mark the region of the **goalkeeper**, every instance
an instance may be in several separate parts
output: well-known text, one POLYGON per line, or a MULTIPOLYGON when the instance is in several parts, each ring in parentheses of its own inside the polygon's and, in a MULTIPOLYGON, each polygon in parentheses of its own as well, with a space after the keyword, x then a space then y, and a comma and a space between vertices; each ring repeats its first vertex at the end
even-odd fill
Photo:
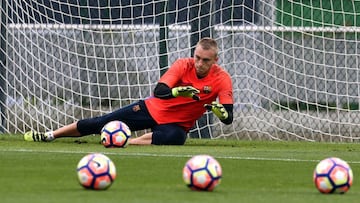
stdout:
POLYGON ((102 116, 84 119, 75 122, 55 130, 43 133, 34 131, 29 131, 24 134, 24 139, 28 141, 51 141, 57 138, 64 137, 79 137, 94 134, 99 134, 103 126, 107 123, 114 120, 119 120, 127 124, 132 131, 151 129, 151 132, 129 140, 129 144, 147 145, 151 144, 158 145, 184 145, 189 131, 198 119, 208 110, 213 112, 220 120, 223 124, 231 124, 233 120, 233 95, 231 78, 229 74, 217 64, 218 58, 218 47, 216 41, 210 38, 203 38, 196 44, 193 58, 181 58, 175 61, 163 76, 159 80, 155 88, 152 96, 139 101, 102 116))

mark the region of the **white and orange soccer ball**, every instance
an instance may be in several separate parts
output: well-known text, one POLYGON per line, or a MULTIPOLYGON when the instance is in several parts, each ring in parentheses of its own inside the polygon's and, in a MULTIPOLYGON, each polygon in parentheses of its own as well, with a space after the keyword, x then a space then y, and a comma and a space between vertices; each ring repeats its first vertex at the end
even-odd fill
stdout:
POLYGON ((128 141, 131 136, 131 131, 128 126, 124 123, 120 121, 111 121, 104 126, 101 131, 101 142, 104 146, 108 148, 113 147, 125 147, 128 145, 128 141))
POLYGON ((196 155, 187 161, 183 169, 183 179, 185 183, 189 188, 193 190, 208 191, 213 191, 218 184, 220 183, 222 175, 222 169, 219 163, 216 159, 211 156, 207 155, 196 155))
POLYGON ((103 154, 99 153, 92 153, 85 156, 78 162, 77 169, 78 181, 83 187, 87 189, 100 190, 104 190, 110 187, 114 181, 116 177, 116 169, 114 164, 110 158, 103 154))
POLYGON ((328 194, 329 193, 339 193, 343 194, 343 193, 347 192, 352 185, 353 181, 353 173, 348 163, 341 159, 336 157, 331 157, 323 160, 318 163, 313 173, 313 180, 317 189, 322 193, 328 194))

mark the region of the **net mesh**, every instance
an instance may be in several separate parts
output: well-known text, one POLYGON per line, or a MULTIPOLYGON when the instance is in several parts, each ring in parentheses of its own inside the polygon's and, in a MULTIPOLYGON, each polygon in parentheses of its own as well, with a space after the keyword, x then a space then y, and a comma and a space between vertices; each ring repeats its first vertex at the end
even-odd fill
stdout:
POLYGON ((209 1, 177 0, 87 1, 72 0, 64 1, 43 0, 39 1, 21 0, 2 1, 1 5, 1 43, 0 106, 2 132, 21 133, 31 129, 44 131, 60 127, 80 119, 104 114, 151 95, 152 91, 161 75, 177 58, 191 56, 195 43, 203 36, 210 36, 217 40, 220 50, 219 64, 232 75, 234 94, 234 121, 232 125, 226 126, 210 113, 204 114, 189 133, 190 137, 225 139, 229 138, 253 140, 291 140, 356 142, 360 139, 359 98, 360 94, 359 77, 360 46, 359 39, 360 15, 360 1, 321 0, 317 1, 263 0, 219 0, 209 1))

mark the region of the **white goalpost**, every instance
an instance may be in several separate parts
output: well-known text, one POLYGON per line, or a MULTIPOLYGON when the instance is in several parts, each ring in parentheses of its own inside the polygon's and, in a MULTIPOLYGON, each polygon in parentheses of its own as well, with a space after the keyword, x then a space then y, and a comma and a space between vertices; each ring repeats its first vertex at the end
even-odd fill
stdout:
POLYGON ((39 1, 2 0, 1 4, 0 130, 5 133, 23 133, 30 129, 43 131, 60 127, 80 119, 104 114, 151 95, 157 81, 163 72, 179 57, 191 57, 195 42, 205 35, 216 39, 220 49, 219 62, 232 76, 235 103, 233 124, 226 126, 210 113, 204 115, 189 133, 190 137, 221 139, 322 141, 331 142, 358 142, 360 138, 360 0, 346 1, 331 0, 305 1, 275 0, 196 0, 140 0, 126 1, 80 1, 76 0, 62 1, 45 0, 39 1))

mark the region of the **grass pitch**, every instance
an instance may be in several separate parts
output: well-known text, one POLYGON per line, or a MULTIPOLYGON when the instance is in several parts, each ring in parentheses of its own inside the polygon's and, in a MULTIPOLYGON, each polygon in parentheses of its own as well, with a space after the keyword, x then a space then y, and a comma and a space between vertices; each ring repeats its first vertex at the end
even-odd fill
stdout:
POLYGON ((43 203, 69 202, 74 203, 125 202, 129 203, 136 202, 154 203, 165 202, 178 203, 191 202, 210 202, 283 203, 306 203, 315 202, 319 203, 354 202, 359 202, 360 192, 360 144, 342 144, 316 143, 304 142, 269 142, 249 141, 189 139, 185 146, 129 146, 125 148, 104 148, 99 142, 99 137, 95 136, 84 137, 79 140, 74 138, 59 139, 50 143, 34 143, 22 141, 22 135, 0 135, 0 203, 7 203, 43 203), (312 174, 317 162, 332 155, 343 159, 349 163, 354 173, 354 184, 346 194, 341 195, 337 194, 327 195, 322 194, 317 191, 312 181, 312 174), (111 187, 105 191, 94 191, 83 189, 77 181, 76 168, 78 161, 89 152, 102 152, 111 158, 117 167, 117 178, 111 187), (186 187, 182 179, 182 169, 189 158, 198 154, 208 154, 214 156, 222 166, 223 176, 220 185, 212 192, 204 192, 192 191, 186 187))

